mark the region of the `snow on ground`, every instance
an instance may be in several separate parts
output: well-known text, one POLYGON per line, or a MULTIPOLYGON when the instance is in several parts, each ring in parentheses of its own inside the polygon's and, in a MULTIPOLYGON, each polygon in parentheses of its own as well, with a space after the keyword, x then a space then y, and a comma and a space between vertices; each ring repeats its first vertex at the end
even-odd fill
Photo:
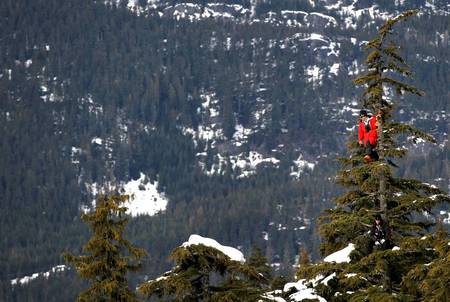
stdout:
POLYGON ((235 145, 239 147, 240 146, 241 146, 248 141, 248 136, 252 134, 254 130, 246 128, 239 124, 235 126, 235 132, 233 136, 233 140, 235 145))
POLYGON ((37 278, 41 277, 46 278, 48 279, 50 275, 55 273, 62 272, 69 269, 67 266, 63 265, 59 265, 52 268, 48 271, 47 272, 33 273, 32 275, 14 279, 11 280, 11 284, 12 286, 28 284, 31 281, 37 278))
POLYGON ((373 6, 357 9, 354 5, 359 1, 353 1, 353 3, 345 6, 343 2, 337 2, 336 4, 325 6, 327 10, 336 12, 336 14, 342 17, 344 21, 345 27, 348 28, 356 29, 357 21, 364 15, 369 16, 371 20, 378 19, 386 20, 393 17, 393 15, 386 12, 381 11, 378 5, 371 5, 373 6))
POLYGON ((298 179, 299 179, 301 175, 305 170, 310 170, 311 172, 314 168, 316 163, 310 162, 307 161, 303 159, 303 155, 301 153, 298 158, 294 161, 294 165, 292 166, 291 167, 291 172, 290 174, 293 178, 298 179))
POLYGON ((183 243, 181 246, 184 247, 188 247, 194 245, 202 245, 214 248, 220 251, 226 255, 232 260, 234 261, 245 262, 245 259, 243 254, 238 249, 231 247, 222 245, 215 240, 210 238, 203 237, 199 235, 195 234, 194 234, 190 236, 188 241, 183 243))
POLYGON ((353 243, 349 243, 348 246, 343 249, 331 254, 324 258, 324 262, 349 263, 350 261, 350 254, 355 248, 354 244, 353 243))
POLYGON ((335 18, 331 16, 326 15, 322 13, 315 12, 311 12, 308 16, 314 16, 319 17, 323 19, 327 20, 328 23, 324 26, 326 27, 331 26, 337 26, 337 22, 335 18))
POLYGON ((30 60, 29 58, 27 61, 26 60, 24 64, 26 68, 29 68, 31 66, 32 62, 31 58, 30 60))
POLYGON ((323 73, 319 67, 315 65, 311 65, 313 66, 308 66, 305 70, 305 74, 308 78, 308 82, 313 83, 313 85, 317 86, 322 84, 323 73))
MULTIPOLYGON (((157 188, 158 186, 158 181, 150 182, 145 174, 140 173, 140 177, 135 180, 131 180, 125 183, 122 182, 117 185, 113 185, 109 183, 101 186, 96 183, 90 184, 86 184, 87 189, 93 196, 110 191, 114 191, 116 187, 122 194, 130 196, 130 200, 123 204, 128 208, 127 213, 133 217, 143 215, 153 216, 165 210, 168 204, 168 200, 163 192, 158 192, 157 188)), ((88 207, 80 209, 84 212, 88 212, 92 210, 88 207)), ((92 203, 92 208, 95 208, 95 198, 92 203)))
POLYGON ((165 210, 167 206, 168 200, 163 193, 158 192, 157 188, 159 183, 155 180, 152 184, 150 181, 146 182, 146 176, 142 173, 140 173, 140 178, 136 180, 132 180, 127 183, 123 184, 124 194, 131 195, 130 201, 125 203, 125 206, 128 207, 128 213, 133 216, 146 215, 153 216, 160 212, 165 210))
POLYGON ((334 63, 330 68, 330 69, 329 73, 332 74, 336 75, 337 77, 339 70, 340 64, 338 63, 334 63))
POLYGON ((103 144, 103 140, 102 139, 98 137, 94 137, 93 139, 92 137, 91 143, 94 144, 101 145, 103 144))
POLYGON ((236 156, 230 156, 230 161, 232 165, 233 170, 236 170, 236 168, 239 168, 241 172, 238 178, 247 177, 255 173, 258 165, 265 163, 271 164, 277 166, 280 161, 273 157, 268 157, 266 158, 261 154, 255 151, 250 151, 247 156, 244 152, 236 156))
MULTIPOLYGON (((272 165, 278 167, 280 160, 274 157, 265 157, 261 154, 256 151, 251 151, 247 153, 243 152, 236 155, 224 156, 223 157, 220 153, 213 157, 216 159, 209 170, 206 168, 206 164, 200 160, 199 164, 207 175, 223 174, 227 166, 228 160, 231 165, 232 171, 239 171, 238 178, 243 178, 255 174, 257 169, 258 165, 263 164, 267 164, 272 165)), ((196 154, 199 156, 204 156, 207 154, 205 152, 196 154)))
POLYGON ((82 106, 86 106, 88 109, 89 113, 94 113, 92 114, 98 115, 103 113, 103 108, 101 104, 95 103, 91 94, 87 94, 86 96, 80 98, 78 101, 82 106))
POLYGON ((442 223, 446 224, 450 224, 450 212, 442 211, 440 211, 440 215, 443 215, 441 216, 446 217, 442 219, 442 223))

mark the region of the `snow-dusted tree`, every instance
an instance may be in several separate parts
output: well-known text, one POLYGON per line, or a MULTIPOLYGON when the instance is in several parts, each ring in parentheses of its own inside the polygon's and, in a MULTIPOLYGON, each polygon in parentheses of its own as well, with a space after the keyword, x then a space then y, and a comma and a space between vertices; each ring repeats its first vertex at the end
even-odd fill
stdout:
POLYGON ((268 286, 268 272, 266 262, 256 253, 246 264, 241 253, 233 248, 220 246, 217 242, 211 239, 193 235, 188 242, 175 249, 169 257, 175 261, 175 267, 158 278, 144 283, 140 286, 139 291, 149 298, 157 297, 159 301, 220 301, 224 302, 239 301, 257 301, 268 286))
POLYGON ((147 254, 144 250, 133 246, 123 235, 127 220, 125 213, 127 208, 122 205, 129 197, 125 195, 110 196, 102 195, 97 198, 95 211, 83 215, 82 219, 89 224, 94 234, 83 248, 87 255, 76 256, 67 252, 63 254, 66 261, 74 265, 81 278, 90 280, 91 284, 89 288, 78 296, 78 301, 94 301, 98 302, 105 301, 138 301, 135 291, 129 289, 127 274, 131 271, 137 271, 141 266, 140 260, 147 254))
POLYGON ((450 199, 447 193, 432 185, 413 179, 399 178, 395 174, 389 160, 406 156, 407 148, 401 147, 405 137, 435 142, 431 136, 408 124, 393 121, 393 109, 399 97, 408 92, 420 96, 425 94, 415 87, 404 82, 412 74, 399 52, 399 47, 393 35, 393 25, 417 13, 417 11, 408 11, 387 21, 380 29, 376 38, 368 42, 366 49, 369 53, 365 62, 367 69, 365 73, 354 80, 355 85, 364 85, 363 106, 380 115, 378 129, 378 141, 377 150, 380 160, 364 163, 356 141, 349 143, 350 157, 342 159, 343 167, 338 173, 337 182, 349 190, 336 199, 336 207, 327 211, 321 219, 320 233, 323 239, 321 251, 325 256, 352 244, 356 247, 350 256, 351 260, 340 263, 330 262, 301 266, 297 276, 311 278, 320 274, 324 276, 337 275, 325 285, 321 283, 316 289, 318 293, 329 301, 431 301, 428 295, 432 292, 436 301, 444 301, 448 294, 450 265, 448 257, 450 247, 448 236, 444 231, 435 234, 430 232, 435 224, 431 210, 440 203, 450 203, 450 199), (392 232, 391 245, 378 249, 373 249, 369 235, 372 223, 377 215, 381 216, 384 223, 392 232), (438 274, 444 279, 435 279, 438 274), (391 91, 396 93, 393 98, 391 91))

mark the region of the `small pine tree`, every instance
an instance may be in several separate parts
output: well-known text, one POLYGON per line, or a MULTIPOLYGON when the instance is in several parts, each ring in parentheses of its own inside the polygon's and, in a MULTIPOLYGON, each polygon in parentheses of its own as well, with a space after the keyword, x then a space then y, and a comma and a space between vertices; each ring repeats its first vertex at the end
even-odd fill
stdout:
POLYGON ((267 259, 262 253, 260 248, 253 246, 250 256, 245 264, 247 265, 255 270, 259 275, 263 277, 263 278, 250 279, 250 281, 254 281, 256 287, 267 287, 273 278, 272 275, 272 270, 268 263, 267 259))
POLYGON ((249 263, 242 263, 231 259, 222 252, 214 248, 200 244, 185 246, 181 246, 175 249, 169 257, 175 261, 175 268, 154 280, 148 281, 141 285, 138 290, 148 298, 157 297, 159 301, 181 301, 185 302, 212 301, 230 302, 235 301, 258 301, 263 293, 267 288, 269 272, 266 260, 257 252, 252 255, 249 263))
POLYGON ((351 263, 324 263, 299 268, 298 275, 312 277, 320 274, 327 276, 336 273, 334 281, 316 290, 329 301, 429 301, 425 293, 435 292, 437 297, 444 297, 448 292, 450 266, 446 257, 449 250, 448 236, 437 241, 436 235, 429 234, 429 229, 435 225, 434 220, 428 218, 435 206, 442 203, 450 203, 450 197, 437 187, 416 180, 396 177, 390 164, 388 158, 400 158, 406 155, 407 149, 399 146, 398 137, 412 136, 435 142, 431 136, 407 124, 391 121, 395 101, 388 98, 387 91, 391 89, 402 95, 406 92, 421 96, 423 92, 411 85, 404 83, 401 79, 412 75, 400 53, 396 41, 392 39, 393 27, 396 23, 416 14, 418 11, 408 11, 388 21, 379 30, 378 37, 370 41, 365 48, 369 51, 366 61, 367 72, 353 81, 357 85, 365 85, 363 105, 379 115, 377 150, 380 160, 369 163, 365 163, 357 149, 359 145, 355 142, 349 142, 350 158, 341 159, 344 167, 338 172, 337 179, 338 183, 348 188, 348 191, 336 199, 337 207, 329 210, 321 219, 320 233, 324 240, 320 250, 326 255, 341 249, 351 243, 355 243, 356 249, 351 255, 351 263), (374 251, 368 233, 376 215, 381 215, 383 221, 392 232, 391 245, 374 251), (435 278, 438 273, 445 279, 440 282, 435 282, 435 278), (427 268, 430 263, 440 264, 439 269, 433 265, 427 268), (420 284, 413 284, 419 280, 420 284))
POLYGON ((133 247, 131 243, 123 237, 124 229, 127 222, 125 215, 127 208, 121 205, 124 202, 129 198, 125 195, 111 196, 102 195, 97 198, 96 208, 94 212, 82 215, 82 219, 89 224, 94 234, 83 248, 87 255, 76 256, 67 252, 63 255, 66 261, 74 265, 81 278, 91 280, 92 283, 90 287, 79 295, 77 301, 83 302, 94 301, 98 302, 103 301, 138 301, 135 291, 128 289, 127 272, 138 270, 141 266, 140 260, 147 254, 143 249, 133 247))

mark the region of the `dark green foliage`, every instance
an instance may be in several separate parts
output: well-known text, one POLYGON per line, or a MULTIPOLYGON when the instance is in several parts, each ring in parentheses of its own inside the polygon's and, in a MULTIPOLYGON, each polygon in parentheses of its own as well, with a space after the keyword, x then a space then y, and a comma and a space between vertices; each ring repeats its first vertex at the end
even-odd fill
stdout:
POLYGON ((436 234, 432 236, 428 236, 422 240, 428 245, 428 249, 432 249, 434 256, 430 262, 417 264, 414 268, 409 271, 402 281, 402 290, 410 295, 410 296, 423 301, 431 301, 435 302, 442 301, 448 301, 450 298, 450 290, 449 286, 450 280, 450 247, 448 239, 449 236, 447 232, 440 226, 436 234))
POLYGON ((89 224, 94 234, 84 247, 84 251, 87 255, 76 256, 69 253, 63 254, 66 261, 74 265, 80 277, 91 281, 90 287, 79 295, 77 301, 94 301, 98 302, 103 301, 138 301, 135 292, 129 289, 127 277, 128 272, 137 271, 142 267, 140 261, 147 253, 142 249, 134 247, 123 235, 127 221, 125 214, 127 208, 121 204, 130 198, 124 195, 110 196, 103 195, 97 198, 95 210, 93 213, 83 215, 82 219, 89 224))
POLYGON ((145 282, 140 286, 139 291, 149 298, 153 296, 158 297, 158 301, 233 301, 256 301, 267 287, 270 281, 270 269, 267 264, 267 260, 256 250, 247 263, 232 260, 222 252, 214 248, 199 244, 177 247, 170 256, 176 265, 172 270, 154 280, 145 282))

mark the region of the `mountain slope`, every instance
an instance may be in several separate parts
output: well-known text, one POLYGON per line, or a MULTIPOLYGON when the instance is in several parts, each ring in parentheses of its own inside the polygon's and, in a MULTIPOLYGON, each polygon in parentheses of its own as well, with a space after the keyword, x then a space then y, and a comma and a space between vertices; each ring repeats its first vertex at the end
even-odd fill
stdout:
POLYGON ((223 3, 151 1, 148 5, 132 5, 85 1, 21 1, 1 2, 0 127, 1 144, 0 205, 8 213, 0 218, 2 244, 0 268, 3 289, 9 293, 11 279, 50 269, 61 263, 60 254, 63 249, 77 250, 86 238, 88 232, 79 219, 82 207, 91 205, 94 183, 100 189, 139 178, 142 172, 151 183, 158 181, 158 190, 165 193, 169 201, 164 214, 135 218, 130 227, 131 238, 151 254, 145 274, 156 275, 168 267, 164 260, 169 251, 194 232, 214 238, 247 252, 252 244, 260 245, 274 265, 286 273, 294 262, 300 244, 318 257, 314 218, 339 191, 332 182, 336 164, 333 159, 344 151, 346 138, 353 133, 360 104, 351 80, 361 69, 362 47, 382 19, 406 8, 424 7, 421 16, 399 29, 401 42, 407 44, 405 58, 415 66, 417 83, 427 92, 426 102, 410 99, 407 106, 397 109, 398 116, 432 133, 439 141, 438 147, 418 143, 415 156, 402 163, 398 173, 428 180, 444 188, 449 187, 448 142, 449 109, 448 94, 448 8, 445 3, 366 1, 287 1, 227 1, 223 3))

